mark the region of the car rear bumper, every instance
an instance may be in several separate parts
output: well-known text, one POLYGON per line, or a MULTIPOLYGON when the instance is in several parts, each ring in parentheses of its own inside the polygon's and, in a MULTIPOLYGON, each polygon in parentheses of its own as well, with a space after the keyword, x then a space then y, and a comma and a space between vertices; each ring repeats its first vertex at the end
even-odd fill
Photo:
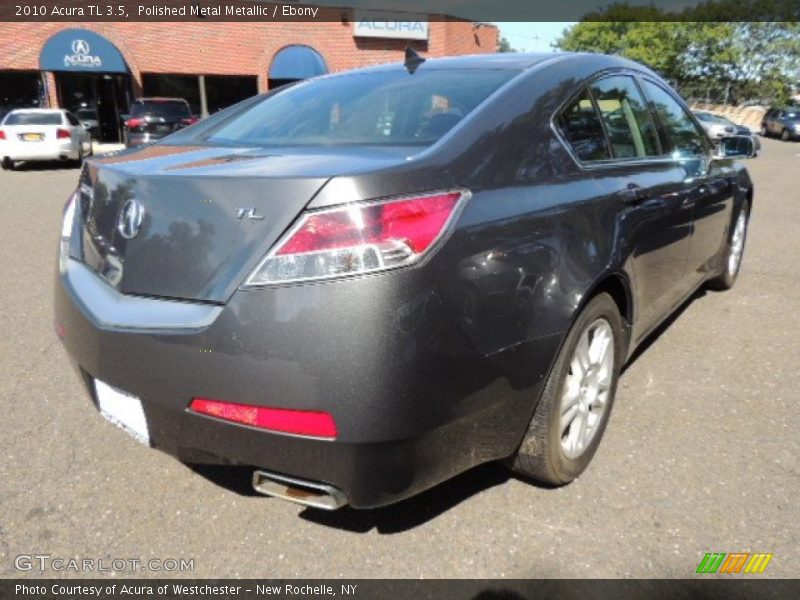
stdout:
POLYGON ((154 142, 164 138, 168 133, 136 133, 126 132, 126 147, 133 147, 154 142))
POLYGON ((15 161, 51 160, 68 159, 76 159, 78 154, 78 145, 71 140, 57 141, 31 142, 25 142, 10 140, 4 142, 0 142, 0 158, 8 158, 15 161))
POLYGON ((446 307, 416 271, 324 284, 300 285, 236 292, 226 306, 125 298, 162 304, 168 310, 179 304, 200 309, 191 319, 182 313, 152 328, 142 327, 141 311, 122 307, 114 313, 105 312, 94 288, 104 282, 76 282, 63 267, 56 284, 55 321, 66 349, 93 395, 92 377, 141 398, 153 446, 188 462, 246 465, 336 487, 355 508, 380 506, 413 495, 476 465, 512 454, 521 440, 562 335, 552 334, 487 356, 473 350, 450 326, 455 324, 446 307), (191 412, 188 407, 194 396, 284 409, 323 410, 332 414, 339 430, 335 440, 323 440, 255 429, 191 412), (217 312, 205 323, 198 313, 217 312))

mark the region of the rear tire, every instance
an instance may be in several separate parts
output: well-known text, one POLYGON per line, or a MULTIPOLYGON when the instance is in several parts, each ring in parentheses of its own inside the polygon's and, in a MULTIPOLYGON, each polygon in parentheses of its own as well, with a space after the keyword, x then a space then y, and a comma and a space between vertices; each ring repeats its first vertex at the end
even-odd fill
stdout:
POLYGON ((559 486, 571 482, 586 469, 598 447, 606 427, 613 403, 625 349, 623 321, 616 304, 609 294, 600 293, 587 304, 570 330, 558 355, 521 445, 511 460, 511 468, 516 472, 545 484, 559 486))
POLYGON ((78 145, 78 156, 76 160, 74 162, 75 166, 79 168, 82 166, 84 158, 84 153, 83 146, 80 142, 78 145))
POLYGON ((769 133, 766 125, 762 123, 760 131, 760 135, 765 138, 769 136, 769 133))
POLYGON ((730 238, 727 242, 722 271, 717 277, 708 281, 707 286, 711 289, 722 291, 732 288, 737 278, 740 269, 746 242, 749 219, 749 202, 745 200, 733 220, 730 238))
POLYGON ((790 133, 788 129, 783 129, 780 137, 782 141, 789 141, 790 139, 790 133))
POLYGON ((14 168, 14 162, 6 156, 2 161, 2 169, 5 170, 13 170, 14 168))

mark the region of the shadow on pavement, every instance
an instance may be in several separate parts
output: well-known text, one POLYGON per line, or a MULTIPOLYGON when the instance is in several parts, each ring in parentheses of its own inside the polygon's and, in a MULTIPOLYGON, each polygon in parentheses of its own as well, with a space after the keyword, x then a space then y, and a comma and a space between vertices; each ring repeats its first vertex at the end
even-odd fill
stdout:
POLYGON ((634 352, 622 370, 622 374, 636 362, 663 334, 686 310, 693 302, 706 296, 708 292, 705 287, 701 287, 686 300, 663 322, 652 332, 647 336, 634 352))
POLYGON ((42 161, 20 162, 15 165, 13 171, 25 172, 34 171, 50 171, 54 170, 58 171, 69 170, 78 170, 81 166, 75 161, 57 161, 42 161))
POLYGON ((412 529, 435 518, 478 493, 504 483, 513 476, 507 469, 496 463, 488 463, 467 471, 420 494, 395 504, 375 509, 357 510, 347 507, 330 512, 308 509, 299 514, 302 519, 321 525, 361 533, 376 529, 379 533, 388 534, 398 533, 412 529))
POLYGON ((198 464, 182 463, 188 468, 199 475, 218 486, 233 492, 241 496, 252 497, 256 496, 263 497, 266 501, 267 498, 256 492, 252 486, 252 479, 254 467, 198 464))

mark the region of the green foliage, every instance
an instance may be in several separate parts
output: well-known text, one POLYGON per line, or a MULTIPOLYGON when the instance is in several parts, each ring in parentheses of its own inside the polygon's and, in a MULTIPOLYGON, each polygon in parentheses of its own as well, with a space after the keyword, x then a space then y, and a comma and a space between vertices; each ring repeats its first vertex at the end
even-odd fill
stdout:
POLYGON ((621 55, 647 65, 679 88, 683 95, 732 102, 754 99, 783 104, 800 80, 800 22, 730 22, 731 17, 739 17, 745 9, 755 18, 762 18, 771 7, 787 5, 783 0, 755 0, 749 3, 738 0, 719 0, 702 4, 677 14, 665 13, 655 7, 632 7, 621 4, 612 5, 602 12, 587 15, 586 20, 569 28, 556 43, 557 49, 621 55))
POLYGON ((516 52, 515 48, 512 48, 508 40, 504 37, 500 37, 498 43, 498 47, 497 52, 501 53, 512 52, 516 52))

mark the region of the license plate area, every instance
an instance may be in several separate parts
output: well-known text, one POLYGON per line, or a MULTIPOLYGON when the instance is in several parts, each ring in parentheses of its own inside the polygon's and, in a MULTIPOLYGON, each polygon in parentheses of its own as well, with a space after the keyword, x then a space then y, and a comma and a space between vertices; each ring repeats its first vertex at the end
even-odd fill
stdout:
POLYGON ((24 133, 19 135, 22 141, 34 142, 38 142, 43 141, 44 135, 40 133, 24 133))
POLYGON ((111 423, 122 429, 143 444, 150 446, 149 431, 141 400, 137 397, 116 388, 99 380, 95 379, 94 384, 98 407, 102 416, 111 423))

